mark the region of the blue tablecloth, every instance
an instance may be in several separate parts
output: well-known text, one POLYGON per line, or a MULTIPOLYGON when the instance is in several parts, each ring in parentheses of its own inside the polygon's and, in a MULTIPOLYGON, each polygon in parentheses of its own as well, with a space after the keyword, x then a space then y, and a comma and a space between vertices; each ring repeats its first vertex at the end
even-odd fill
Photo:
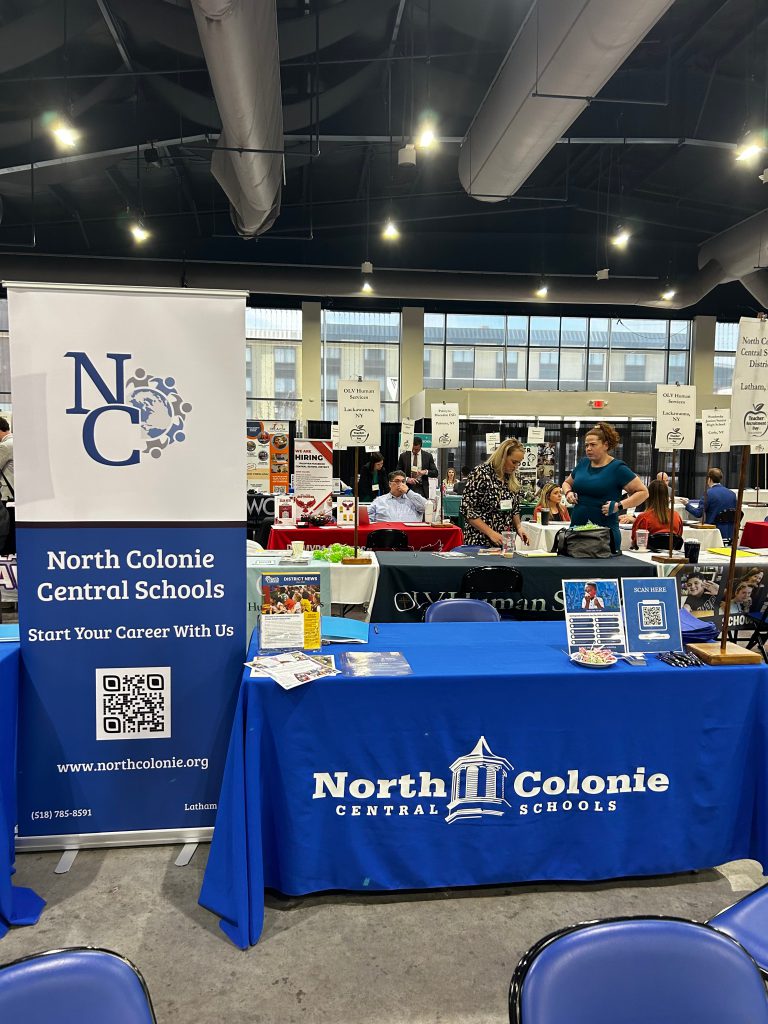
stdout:
POLYGON ((289 894, 338 889, 364 891, 411 889, 540 880, 583 880, 660 874, 704 868, 741 857, 768 863, 768 667, 674 669, 652 658, 645 669, 620 664, 603 671, 572 666, 560 649, 566 642, 563 623, 488 623, 380 624, 367 650, 401 651, 414 669, 412 676, 364 678, 332 677, 286 692, 267 679, 243 681, 233 728, 214 835, 199 902, 221 917, 223 931, 241 948, 257 942, 263 926, 264 886, 289 894))
POLYGON ((19 645, 15 643, 1 643, 0 648, 0 938, 4 937, 10 925, 28 925, 36 923, 46 902, 31 889, 13 886, 11 879, 14 872, 14 834, 16 822, 16 734, 19 676, 19 645))

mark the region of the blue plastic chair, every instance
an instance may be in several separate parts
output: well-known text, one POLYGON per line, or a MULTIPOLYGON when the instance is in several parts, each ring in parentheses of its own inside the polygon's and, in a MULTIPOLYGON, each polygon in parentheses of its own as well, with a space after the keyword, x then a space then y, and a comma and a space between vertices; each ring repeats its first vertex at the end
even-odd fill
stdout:
POLYGON ((703 924, 672 918, 621 918, 578 925, 546 937, 525 954, 512 977, 509 999, 509 1016, 512 1024, 699 1024, 764 1024, 768 1019, 768 996, 758 967, 746 951, 730 937, 703 924))
POLYGON ((500 622, 500 615, 496 608, 486 602, 481 600, 461 598, 439 600, 428 606, 424 618, 425 622, 445 621, 464 622, 500 622))
POLYGON ((768 977, 768 884, 754 891, 710 919, 708 925, 730 936, 741 944, 754 959, 765 976, 768 977))
POLYGON ((147 987, 141 974, 130 961, 108 950, 85 947, 79 947, 34 954, 0 967, 0 1020, 9 1024, 145 1024, 157 1024, 147 987))

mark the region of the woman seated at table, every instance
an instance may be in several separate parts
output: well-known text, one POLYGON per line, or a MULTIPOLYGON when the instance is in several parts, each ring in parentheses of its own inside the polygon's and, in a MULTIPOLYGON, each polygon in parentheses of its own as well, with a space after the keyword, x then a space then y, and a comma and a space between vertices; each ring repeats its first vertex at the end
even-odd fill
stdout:
POLYGON ((453 494, 455 487, 458 482, 455 468, 450 466, 447 470, 446 477, 442 483, 442 495, 453 494))
POLYGON ((520 483, 515 472, 524 459, 525 452, 522 443, 516 439, 507 439, 501 443, 485 462, 472 472, 466 484, 461 503, 461 512, 465 520, 464 544, 488 547, 502 547, 502 532, 516 532, 527 546, 529 540, 520 520, 520 483))
POLYGON ((388 490, 387 477, 384 467, 384 456, 379 452, 371 454, 370 459, 361 469, 358 482, 358 494, 360 502, 371 502, 381 495, 386 494, 388 490))
POLYGON ((544 486, 539 496, 538 503, 534 511, 534 520, 539 519, 542 511, 549 511, 549 523, 570 522, 570 515, 563 503, 563 496, 562 489, 559 484, 551 482, 544 486))
POLYGON ((621 534, 619 526, 619 514, 644 502, 648 496, 648 490, 636 474, 621 460, 615 458, 610 454, 620 442, 620 436, 610 424, 601 422, 589 430, 585 437, 586 457, 580 460, 575 468, 564 481, 563 490, 567 502, 571 508, 571 526, 582 526, 589 523, 610 528, 613 535, 615 552, 621 552, 621 534), (622 491, 626 491, 626 496, 622 498, 622 491))
MULTIPOLYGON (((634 519, 631 536, 631 546, 634 550, 637 546, 637 530, 647 530, 650 536, 659 533, 670 533, 670 522, 669 495, 667 486, 662 480, 656 479, 650 483, 648 490, 649 495, 646 509, 634 519)), ((682 517, 676 512, 672 512, 672 533, 682 537, 683 529, 682 517)))

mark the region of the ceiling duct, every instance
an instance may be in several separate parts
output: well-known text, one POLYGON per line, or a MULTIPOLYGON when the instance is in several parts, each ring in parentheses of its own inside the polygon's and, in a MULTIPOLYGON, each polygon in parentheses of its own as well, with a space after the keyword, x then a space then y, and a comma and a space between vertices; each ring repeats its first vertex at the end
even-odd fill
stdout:
POLYGON ((482 201, 495 202, 515 194, 557 142, 626 59, 675 0, 535 0, 500 67, 465 136, 459 158, 459 177, 468 194, 482 201))
POLYGON ((283 126, 276 10, 275 0, 192 0, 192 6, 222 125, 222 131, 211 164, 212 173, 230 200, 232 222, 241 237, 251 238, 268 230, 279 215, 282 175, 283 126))

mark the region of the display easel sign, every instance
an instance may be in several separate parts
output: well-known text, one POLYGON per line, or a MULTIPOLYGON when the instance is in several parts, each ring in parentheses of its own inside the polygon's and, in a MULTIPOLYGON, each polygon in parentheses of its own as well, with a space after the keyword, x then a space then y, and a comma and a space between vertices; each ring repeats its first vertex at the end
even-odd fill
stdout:
POLYGON ((334 451, 343 451, 347 448, 339 442, 339 428, 338 423, 331 424, 331 443, 334 451))
POLYGON ((376 381, 352 380, 345 380, 338 383, 339 429, 339 443, 349 446, 381 445, 381 433, 380 383, 376 381))
POLYGON ((331 442, 324 440, 296 439, 294 446, 294 490, 297 498, 302 497, 303 514, 307 515, 322 514, 330 512, 333 489, 333 448, 331 442), (309 496, 313 497, 311 502, 305 501, 309 496))
POLYGON ((321 593, 321 574, 316 572, 294 573, 263 574, 261 585, 262 597, 259 639, 261 650, 292 649, 316 650, 321 646, 320 619, 322 602, 321 593))
POLYGON ((337 498, 337 525, 342 526, 354 525, 355 519, 355 501, 354 496, 341 496, 337 498))
POLYGON ((527 439, 527 443, 530 445, 537 445, 545 443, 545 427, 531 426, 528 428, 527 439))
POLYGON ((563 580, 563 587, 568 647, 569 654, 578 654, 581 648, 602 648, 611 650, 615 654, 622 654, 626 652, 625 638, 618 584, 618 580, 590 579, 563 580))
POLYGON ((434 447, 441 449, 458 447, 459 441, 459 407, 457 403, 436 403, 431 405, 432 433, 432 439, 434 447))
POLYGON ((691 450, 695 447, 696 427, 696 388, 692 385, 678 385, 657 385, 657 396, 656 447, 659 451, 668 452, 684 449, 691 450))
POLYGON ((702 451, 707 454, 712 453, 728 452, 730 448, 730 410, 718 408, 702 410, 702 451))
POLYGON ((740 322, 737 349, 735 357, 731 402, 731 422, 730 441, 732 445, 749 445, 753 454, 768 454, 768 320, 757 318, 742 318, 740 322))
POLYGON ((501 438, 500 432, 486 432, 485 436, 487 452, 490 454, 496 450, 500 444, 501 438))
POLYGON ((621 578, 622 599, 627 649, 630 653, 639 654, 678 652, 683 650, 676 579, 670 577, 664 578, 621 578))

